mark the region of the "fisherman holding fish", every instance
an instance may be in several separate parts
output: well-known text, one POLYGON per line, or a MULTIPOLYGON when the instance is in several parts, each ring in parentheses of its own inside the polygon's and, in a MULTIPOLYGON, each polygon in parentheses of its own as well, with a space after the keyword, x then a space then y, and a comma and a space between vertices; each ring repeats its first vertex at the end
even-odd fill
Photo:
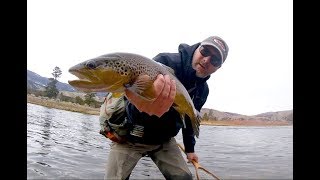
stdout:
MULTIPOLYGON (((187 166, 181 154, 174 137, 183 126, 180 122, 179 114, 171 107, 176 93, 176 86, 174 81, 172 81, 168 75, 159 75, 154 83, 154 89, 159 95, 154 101, 150 102, 139 97, 130 91, 126 89, 126 95, 129 100, 127 107, 127 112, 132 121, 139 121, 138 124, 144 127, 144 139, 133 143, 123 144, 114 143, 111 148, 106 175, 106 179, 124 179, 130 176, 132 170, 140 158, 144 155, 149 155, 158 167, 166 179, 192 179, 192 175, 187 166)), ((202 42, 191 46, 184 44, 180 44, 179 49, 179 53, 161 53, 153 59, 158 62, 162 63, 174 69, 175 74, 189 92, 190 96, 193 100, 195 107, 199 112, 206 101, 209 91, 206 81, 209 79, 210 75, 219 69, 226 58, 228 53, 228 46, 220 37, 209 37, 202 42)), ((198 163, 198 157, 194 151, 195 141, 194 134, 190 124, 189 118, 185 118, 186 128, 182 128, 183 140, 188 161, 194 160, 198 163)))
POLYGON ((211 36, 200 42, 192 45, 180 44, 178 48, 178 53, 161 53, 152 59, 158 62, 151 66, 149 62, 144 64, 144 61, 136 60, 145 58, 128 54, 114 54, 102 56, 95 59, 95 61, 88 61, 70 69, 69 72, 78 76, 80 80, 68 81, 73 86, 84 90, 89 88, 98 91, 106 87, 103 83, 113 80, 112 86, 108 86, 107 91, 116 93, 125 91, 123 107, 124 111, 125 121, 120 124, 127 124, 128 130, 125 136, 125 141, 118 142, 115 140, 111 145, 107 163, 105 179, 129 179, 131 172, 142 157, 149 156, 157 166, 166 179, 192 179, 192 175, 182 155, 174 137, 178 134, 179 130, 182 129, 183 141, 187 158, 189 162, 193 160, 198 162, 198 157, 194 149, 196 141, 194 136, 198 137, 200 123, 195 112, 199 112, 207 99, 209 92, 207 81, 212 73, 216 72, 226 60, 229 49, 224 40, 217 36, 211 36), (96 69, 99 65, 104 67, 115 66, 119 73, 113 71, 108 72, 108 78, 104 74, 108 70, 100 70, 96 69), (88 70, 81 72, 79 66, 86 66, 88 70), (99 76, 103 76, 105 80, 99 80, 99 76), (136 62, 121 61, 129 59, 136 62), (122 59, 119 61, 112 61, 115 59, 122 59), (124 81, 125 76, 130 77, 124 81), (135 68, 135 72, 129 75, 135 68), (149 73, 143 74, 146 70, 149 73), (151 78, 154 73, 154 78, 151 78), (121 75, 120 79, 119 70, 121 75))

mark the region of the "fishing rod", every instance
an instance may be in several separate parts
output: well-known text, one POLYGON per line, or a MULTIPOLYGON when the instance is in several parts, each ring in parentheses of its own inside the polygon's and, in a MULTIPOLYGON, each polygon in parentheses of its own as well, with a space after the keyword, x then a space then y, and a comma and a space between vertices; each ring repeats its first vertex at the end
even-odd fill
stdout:
MULTIPOLYGON (((199 169, 202 170, 213 177, 219 180, 221 179, 219 178, 215 175, 203 167, 197 162, 194 160, 191 161, 193 165, 195 168, 197 180, 200 180, 198 171, 199 169)), ((186 154, 188 153, 186 153, 184 148, 181 144, 177 143, 177 144, 184 153, 186 154)))

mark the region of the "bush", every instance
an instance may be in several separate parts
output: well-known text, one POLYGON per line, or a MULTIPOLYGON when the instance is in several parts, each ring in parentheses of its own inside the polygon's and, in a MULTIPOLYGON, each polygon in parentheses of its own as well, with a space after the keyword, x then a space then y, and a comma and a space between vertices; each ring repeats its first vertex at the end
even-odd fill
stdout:
POLYGON ((85 103, 83 99, 81 97, 77 96, 76 95, 75 102, 76 103, 77 103, 81 105, 84 105, 85 103))
POLYGON ((57 97, 62 101, 71 102, 75 102, 75 99, 71 97, 67 96, 66 96, 62 93, 57 97))

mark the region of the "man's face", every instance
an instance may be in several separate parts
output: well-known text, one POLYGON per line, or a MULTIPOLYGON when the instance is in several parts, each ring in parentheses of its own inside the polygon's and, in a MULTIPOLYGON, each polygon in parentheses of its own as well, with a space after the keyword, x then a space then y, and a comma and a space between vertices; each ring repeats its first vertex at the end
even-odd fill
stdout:
POLYGON ((211 46, 200 46, 195 50, 192 61, 192 66, 193 68, 196 72, 196 76, 202 78, 204 78, 208 76, 213 73, 221 67, 221 63, 216 63, 219 64, 215 66, 210 62, 214 60, 211 59, 216 57, 213 56, 219 57, 219 53, 216 49, 211 46), (202 51, 203 53, 199 52, 202 51), (210 54, 210 56, 207 55, 210 54))

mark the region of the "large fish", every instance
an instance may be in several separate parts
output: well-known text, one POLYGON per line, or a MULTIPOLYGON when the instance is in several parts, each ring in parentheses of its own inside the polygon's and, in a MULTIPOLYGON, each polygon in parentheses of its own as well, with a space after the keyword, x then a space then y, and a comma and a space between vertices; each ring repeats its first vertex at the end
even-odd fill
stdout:
POLYGON ((195 108, 191 98, 182 83, 175 77, 173 69, 153 60, 137 54, 118 52, 120 53, 112 53, 103 55, 80 63, 70 68, 69 72, 79 78, 79 80, 70 80, 68 81, 70 85, 81 91, 88 92, 100 92, 123 93, 125 89, 127 89, 135 93, 146 100, 154 100, 155 98, 152 85, 158 74, 164 75, 168 74, 170 78, 175 80, 176 84, 176 94, 173 105, 173 108, 178 111, 185 127, 184 119, 186 114, 191 120, 192 127, 195 135, 199 138, 199 132, 200 118, 199 113, 195 108))

